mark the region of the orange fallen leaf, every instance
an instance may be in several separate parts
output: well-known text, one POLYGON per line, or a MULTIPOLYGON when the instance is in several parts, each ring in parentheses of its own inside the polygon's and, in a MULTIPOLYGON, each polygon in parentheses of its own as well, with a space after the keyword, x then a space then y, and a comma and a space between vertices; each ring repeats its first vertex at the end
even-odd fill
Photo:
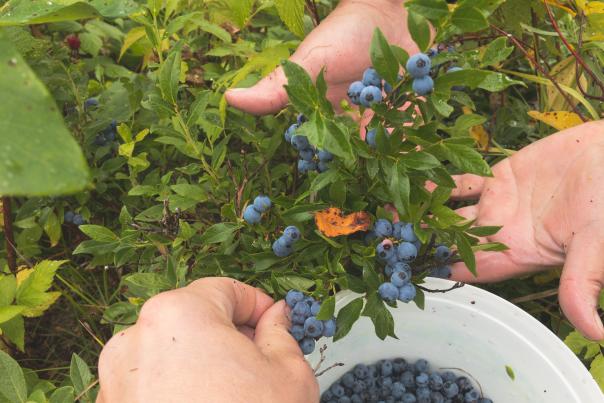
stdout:
POLYGON ((371 219, 368 213, 364 212, 357 212, 344 216, 340 209, 334 207, 315 213, 315 222, 319 230, 327 237, 335 237, 345 235, 349 235, 361 231, 365 231, 369 229, 371 225, 371 219))

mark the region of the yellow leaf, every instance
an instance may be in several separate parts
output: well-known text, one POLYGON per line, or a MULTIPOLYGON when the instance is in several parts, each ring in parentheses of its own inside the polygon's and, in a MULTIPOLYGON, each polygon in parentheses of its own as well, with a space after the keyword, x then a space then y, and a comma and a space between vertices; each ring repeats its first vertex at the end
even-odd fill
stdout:
MULTIPOLYGON (((483 125, 478 125, 471 128, 469 133, 472 138, 478 143, 481 148, 486 151, 489 150, 490 137, 488 132, 483 125)), ((463 113, 467 115, 473 113, 472 109, 466 106, 462 107, 463 113)))
MULTIPOLYGON (((552 68, 550 73, 552 77, 554 77, 559 84, 565 85, 573 89, 577 88, 576 73, 576 61, 574 57, 570 56, 557 64, 552 68)), ((573 99, 573 105, 569 105, 565 98, 555 87, 546 87, 547 99, 546 110, 550 110, 554 111, 561 110, 569 110, 578 104, 577 100, 573 99)), ((580 77, 582 88, 586 88, 587 84, 585 76, 580 77)))
POLYGON ((371 220, 369 216, 365 211, 357 212, 344 216, 340 209, 332 207, 315 213, 315 222, 320 232, 328 237, 334 237, 353 234, 357 232, 367 230, 371 224, 371 220))
POLYGON ((146 32, 144 26, 140 26, 132 29, 126 34, 120 53, 118 60, 119 61, 130 47, 140 40, 146 37, 146 32))
POLYGON ((58 298, 62 295, 61 292, 48 292, 44 294, 46 299, 41 303, 33 307, 26 308, 22 313, 23 316, 31 318, 34 317, 38 317, 42 315, 51 305, 55 303, 58 298))
POLYGON ((120 156, 124 156, 128 158, 131 158, 134 150, 135 144, 135 142, 131 142, 129 143, 121 144, 118 151, 120 156))
POLYGON ((30 276, 33 271, 34 270, 30 268, 26 268, 26 266, 19 266, 18 269, 16 276, 17 286, 18 286, 30 276))
POLYGON ((548 125, 558 130, 562 130, 580 125, 584 122, 581 119, 576 113, 572 112, 562 111, 548 112, 544 113, 537 111, 529 111, 528 113, 531 117, 548 125))
POLYGON ((575 15, 576 17, 576 12, 569 8, 559 3, 558 1, 554 0, 541 0, 544 2, 550 5, 563 10, 565 11, 574 17, 575 15))
POLYGON ((142 305, 145 301, 144 299, 140 298, 133 297, 129 297, 128 300, 130 303, 136 306, 138 306, 142 305))
POLYGON ((598 1, 591 1, 585 5, 584 11, 586 15, 595 14, 600 14, 604 13, 604 2, 598 1))

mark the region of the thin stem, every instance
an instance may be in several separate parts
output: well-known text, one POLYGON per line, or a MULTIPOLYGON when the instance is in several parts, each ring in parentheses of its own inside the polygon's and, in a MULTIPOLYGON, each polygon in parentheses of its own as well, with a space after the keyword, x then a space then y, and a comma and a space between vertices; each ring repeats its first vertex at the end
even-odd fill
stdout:
POLYGON ((319 25, 321 21, 320 18, 318 11, 317 6, 314 0, 306 0, 306 5, 310 13, 315 27, 319 25))
POLYGON ((17 271, 16 256, 14 235, 12 223, 12 216, 11 201, 12 201, 10 197, 4 196, 2 199, 2 205, 4 225, 4 231, 6 244, 7 254, 7 260, 9 268, 12 273, 16 273, 17 271))

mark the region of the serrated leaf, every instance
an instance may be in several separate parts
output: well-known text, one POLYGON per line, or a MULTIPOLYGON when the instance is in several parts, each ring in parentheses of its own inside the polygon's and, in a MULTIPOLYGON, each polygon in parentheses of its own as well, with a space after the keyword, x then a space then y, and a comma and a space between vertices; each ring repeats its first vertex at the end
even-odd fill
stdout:
POLYGON ((359 318, 364 305, 364 301, 363 298, 357 298, 349 303, 339 311, 337 318, 337 329, 336 333, 334 337, 334 341, 340 340, 348 334, 354 324, 359 318))
POLYGON ((36 265, 28 273, 27 277, 19 283, 16 294, 16 301, 18 305, 23 305, 29 308, 34 308, 48 303, 49 299, 55 298, 46 292, 51 286, 56 272, 60 266, 67 261, 54 261, 44 260, 36 265))
POLYGON ((492 176, 492 172, 490 167, 479 153, 471 147, 450 142, 445 141, 430 149, 430 151, 440 154, 443 158, 448 160, 456 167, 466 173, 471 173, 483 176, 492 176))
POLYGON ((305 0, 274 0, 275 6, 281 19, 286 25, 290 31, 302 39, 305 35, 304 26, 304 18, 305 0))
POLYGON ((6 353, 0 349, 0 397, 2 397, 11 403, 23 403, 27 401, 27 388, 23 372, 18 363, 6 353))
POLYGON ((8 306, 0 307, 0 324, 1 324, 10 320, 21 313, 26 308, 23 306, 14 305, 10 305, 8 306))

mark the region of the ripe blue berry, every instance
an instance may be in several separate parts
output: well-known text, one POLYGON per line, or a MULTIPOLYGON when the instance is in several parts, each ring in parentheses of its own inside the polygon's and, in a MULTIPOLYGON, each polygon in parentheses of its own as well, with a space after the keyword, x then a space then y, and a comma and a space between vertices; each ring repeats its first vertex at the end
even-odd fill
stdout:
POLYGON ((435 47, 428 50, 427 55, 427 56, 431 58, 436 56, 439 53, 438 48, 435 47))
POLYGON ((442 377, 444 382, 450 381, 451 382, 455 382, 457 378, 457 375, 451 371, 446 371, 441 374, 441 378, 442 377))
POLYGON ((364 403, 363 399, 357 394, 354 394, 350 396, 350 402, 353 403, 364 403))
POLYGON ((376 139, 377 135, 377 131, 376 129, 372 129, 367 132, 365 141, 366 141, 368 145, 372 148, 376 148, 377 146, 376 139))
POLYGON ((293 251, 292 245, 291 245, 285 238, 281 237, 275 241, 272 246, 272 249, 274 253, 277 257, 281 257, 281 258, 289 256, 293 251))
POLYGON ((385 238, 392 236, 392 226, 391 222, 385 219, 378 219, 375 224, 374 226, 374 230, 378 237, 385 238))
POLYGON ((390 280, 392 284, 399 288, 410 282, 411 278, 410 272, 406 271, 395 271, 391 276, 390 280))
POLYGON ((84 105, 85 109, 89 109, 94 107, 98 107, 99 105, 99 101, 95 98, 90 98, 86 100, 84 105))
POLYGON ((374 104, 382 101, 382 92, 378 87, 374 86, 365 87, 361 93, 360 98, 361 105, 366 107, 370 107, 374 104))
POLYGON ((333 395, 333 396, 338 398, 343 396, 345 395, 345 391, 344 387, 340 384, 339 383, 335 383, 330 387, 330 391, 333 395))
POLYGON ((403 262, 396 262, 396 263, 392 265, 393 273, 395 272, 402 271, 407 272, 410 276, 412 272, 411 266, 403 262))
POLYGON ((397 251, 397 255, 400 260, 404 262, 411 262, 415 260, 418 252, 416 247, 414 244, 407 242, 403 242, 398 245, 397 251))
POLYGON ((414 231, 413 224, 409 223, 405 223, 402 227, 400 231, 401 239, 402 240, 406 242, 414 243, 414 242, 418 241, 418 239, 414 231))
POLYGON ((412 371, 408 370, 401 375, 401 383, 407 388, 414 388, 415 386, 415 376, 412 371))
POLYGON ((73 220, 75 216, 75 213, 71 211, 66 211, 64 215, 64 222, 67 223, 73 223, 73 220))
POLYGON ((323 328, 323 337, 332 337, 335 335, 336 329, 336 321, 335 319, 331 319, 323 322, 324 327, 323 328))
POLYGON ((267 196, 261 195, 257 197, 256 197, 253 204, 254 209, 258 211, 259 213, 263 213, 270 209, 272 205, 272 203, 269 197, 267 196))
POLYGON ((307 137, 302 135, 293 135, 291 141, 292 146, 297 150, 300 151, 311 148, 310 144, 307 137))
POLYGON ((309 337, 316 338, 320 337, 322 335, 324 328, 322 321, 316 319, 316 317, 312 316, 305 321, 304 326, 305 335, 309 337))
POLYGON ((443 384, 443 388, 442 391, 445 397, 451 399, 455 397, 459 392, 459 388, 458 386, 455 382, 447 381, 443 384))
POLYGON ((384 91, 388 94, 392 93, 393 89, 393 86, 387 82, 385 82, 383 88, 384 86, 384 91))
POLYGON ((365 379, 369 374, 369 370, 367 366, 363 364, 359 364, 354 367, 353 371, 355 376, 359 379, 365 379))
POLYGON ((303 123, 307 122, 307 118, 302 114, 299 114, 297 117, 297 123, 300 127, 303 123))
POLYGON ((303 326, 301 325, 293 325, 290 331, 290 333, 294 338, 297 341, 301 341, 305 336, 305 331, 303 326))
POLYGON ((393 360, 393 368, 394 374, 398 376, 399 375, 403 373, 407 368, 407 363, 405 359, 401 358, 397 358, 393 360))
POLYGON ((285 132, 284 137, 287 143, 291 144, 293 136, 295 135, 295 131, 297 130, 299 126, 296 124, 292 124, 285 132))
POLYGON ((253 205, 250 205, 245 208, 243 216, 244 220, 250 224, 256 224, 260 222, 261 220, 261 213, 260 213, 255 209, 253 205))
POLYGON ((86 224, 84 218, 79 214, 75 214, 77 215, 74 215, 73 221, 72 221, 74 225, 78 226, 86 224))
POLYGON ((443 262, 447 260, 451 257, 451 251, 447 246, 441 245, 436 248, 435 254, 435 258, 440 261, 443 262))
POLYGON ((406 392, 406 388, 404 386, 401 382, 394 382, 392 386, 392 397, 396 399, 401 399, 405 392, 406 392))
POLYGON ((430 395, 431 403, 445 403, 445 398, 442 394, 442 393, 436 391, 432 391, 430 395))
MULTIPOLYGON (((392 375, 393 371, 393 366, 392 361, 388 360, 381 361, 380 370, 383 377, 389 377, 392 375)), ((391 379, 390 381, 390 385, 392 383, 391 379)))
POLYGON ((429 371, 429 364, 427 360, 423 359, 419 359, 414 363, 413 368, 416 374, 418 374, 425 373, 429 371))
POLYGON ((401 232, 406 223, 400 221, 393 224, 392 237, 393 237, 398 240, 402 240, 402 234, 401 232))
POLYGON ((306 315, 302 315, 296 314, 292 312, 291 319, 292 324, 297 325, 299 325, 303 326, 307 318, 307 316, 306 315))
POLYGON ((372 68, 369 68, 364 72, 362 81, 365 86, 370 86, 381 87, 381 84, 382 80, 376 70, 372 68))
POLYGON ((474 389, 465 394, 464 397, 464 402, 469 403, 478 403, 478 399, 480 399, 480 394, 474 389))
POLYGON ((355 379, 354 375, 350 372, 349 372, 342 376, 341 381, 341 382, 345 387, 350 388, 352 389, 355 383, 355 379))
POLYGON ((361 93, 365 87, 365 85, 360 81, 356 81, 351 84, 348 91, 348 96, 352 103, 356 105, 360 105, 360 97, 361 93))
POLYGON ((301 173, 305 173, 317 170, 317 166, 315 162, 313 161, 306 161, 302 159, 298 161, 298 171, 301 173))
POLYGON ((417 293, 416 289, 414 285, 410 283, 407 283, 400 288, 398 294, 398 299, 402 302, 407 303, 415 299, 417 293))
POLYGON ((323 161, 319 161, 318 165, 317 163, 317 168, 318 172, 322 173, 328 171, 329 169, 329 165, 328 163, 323 161))
POLYGON ((418 78, 414 79, 413 84, 412 82, 412 87, 415 93, 421 96, 427 95, 427 94, 431 93, 434 87, 434 83, 433 79, 429 76, 424 76, 426 77, 418 78))
POLYGON ((484 397, 480 399, 479 398, 478 403, 492 403, 494 402, 490 399, 488 398, 484 398, 484 397))
POLYGON ((326 150, 320 150, 317 155, 318 159, 323 162, 329 162, 333 160, 333 154, 326 150))
POLYGON ((421 386, 416 389, 416 396, 419 402, 423 402, 425 401, 430 402, 430 393, 431 393, 429 388, 425 386, 421 386))
POLYGON ((304 149, 306 150, 301 150, 299 153, 301 159, 309 162, 313 161, 313 160, 315 156, 315 152, 311 149, 304 149))
POLYGON ((432 390, 436 390, 437 391, 442 389, 444 381, 443 380, 441 376, 437 373, 432 373, 431 375, 430 373, 429 385, 432 390))
POLYGON ((300 239, 301 235, 300 230, 295 226, 289 226, 287 227, 286 227, 283 233, 283 237, 288 240, 292 242, 296 242, 300 239))
POLYGON ((307 337, 298 343, 304 355, 308 355, 312 353, 314 351, 315 347, 315 340, 312 338, 307 337))
POLYGON ((378 290, 380 297, 384 300, 388 302, 392 302, 396 301, 396 300, 399 295, 399 290, 394 284, 387 282, 389 283, 385 283, 381 284, 378 290))
POLYGON ((287 294, 285 298, 287 305, 291 308, 293 308, 296 304, 297 303, 303 301, 304 297, 304 295, 301 291, 295 290, 290 290, 287 294))
POLYGON ((292 313, 298 315, 302 315, 308 318, 310 314, 310 306, 304 301, 300 301, 294 305, 294 308, 292 309, 292 313))
POLYGON ((316 316, 320 311, 321 307, 321 303, 317 301, 315 301, 311 306, 311 315, 316 316))
POLYGON ((406 65, 406 70, 414 79, 426 77, 430 72, 432 65, 431 60, 428 55, 422 53, 418 53, 410 57, 406 65))
POLYGON ((389 242, 383 242, 379 244, 378 244, 376 248, 376 254, 377 256, 380 260, 389 262, 394 258, 396 257, 396 251, 394 246, 389 242))
POLYGON ((417 401, 417 400, 414 394, 409 393, 405 393, 402 398, 402 403, 416 403, 417 401))
POLYGON ((416 385, 419 387, 427 387, 429 384, 429 376, 427 373, 423 372, 416 376, 416 385))

